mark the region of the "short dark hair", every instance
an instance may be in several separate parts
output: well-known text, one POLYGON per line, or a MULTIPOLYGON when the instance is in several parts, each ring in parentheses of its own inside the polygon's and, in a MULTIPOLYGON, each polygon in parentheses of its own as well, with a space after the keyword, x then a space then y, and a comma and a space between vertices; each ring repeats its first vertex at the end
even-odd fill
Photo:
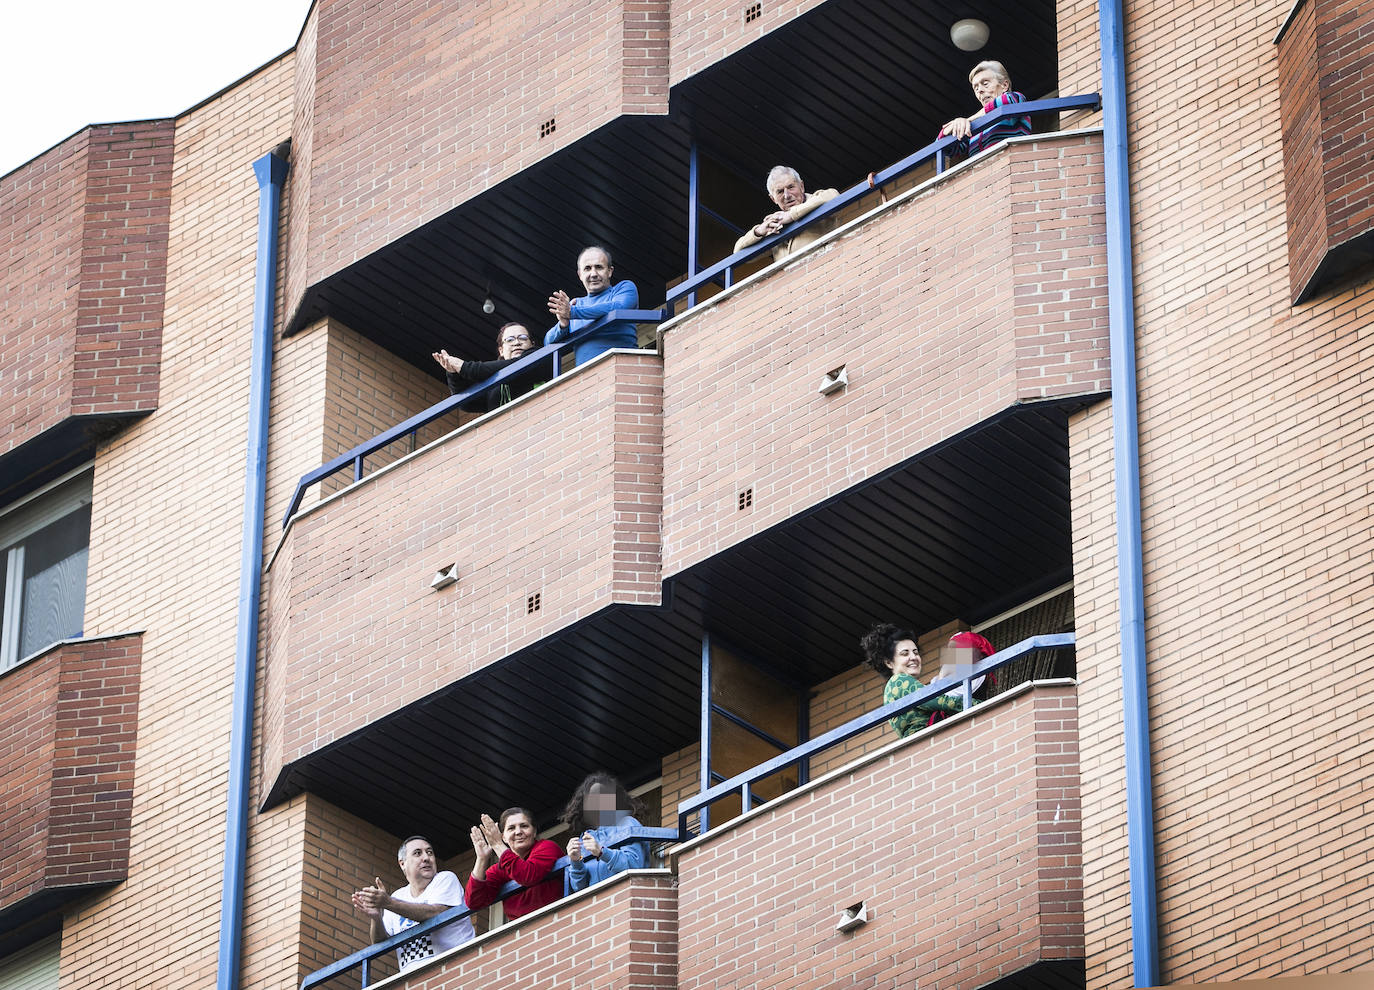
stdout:
POLYGON ((397 853, 398 862, 404 861, 408 845, 411 841, 420 840, 428 844, 432 847, 432 843, 425 835, 412 835, 404 839, 401 843, 397 853))
POLYGON ((518 321, 510 321, 505 323, 498 329, 496 340, 499 348, 503 343, 504 332, 511 327, 517 327, 525 330, 531 337, 531 341, 533 344, 533 333, 522 323, 518 321))
POLYGON ((860 645, 865 655, 865 661, 878 675, 885 679, 889 678, 892 673, 890 663, 895 657, 897 644, 905 640, 916 642, 916 636, 909 630, 887 623, 879 623, 860 639, 860 645))
POLYGON ((613 268, 614 266, 612 255, 604 246, 597 244, 593 244, 585 247, 580 251, 577 258, 580 268, 580 258, 590 251, 599 251, 605 256, 608 267, 613 268))
POLYGON ((508 818, 514 815, 519 814, 525 816, 533 826, 537 829, 534 815, 526 808, 517 806, 508 808, 502 812, 499 818, 499 826, 503 833, 508 818))

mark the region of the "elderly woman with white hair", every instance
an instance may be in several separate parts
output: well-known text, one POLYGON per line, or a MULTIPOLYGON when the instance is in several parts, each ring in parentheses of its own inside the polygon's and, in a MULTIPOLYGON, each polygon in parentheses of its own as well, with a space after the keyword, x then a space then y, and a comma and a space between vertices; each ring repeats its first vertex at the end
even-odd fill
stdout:
POLYGON ((1032 121, 1026 116, 1006 116, 974 134, 972 122, 1002 107, 1027 101, 1023 93, 1012 91, 1009 74, 1002 62, 989 60, 978 63, 968 76, 975 97, 982 106, 978 111, 966 117, 956 117, 944 124, 938 136, 952 135, 966 147, 968 155, 973 156, 1012 136, 1030 134, 1032 121))

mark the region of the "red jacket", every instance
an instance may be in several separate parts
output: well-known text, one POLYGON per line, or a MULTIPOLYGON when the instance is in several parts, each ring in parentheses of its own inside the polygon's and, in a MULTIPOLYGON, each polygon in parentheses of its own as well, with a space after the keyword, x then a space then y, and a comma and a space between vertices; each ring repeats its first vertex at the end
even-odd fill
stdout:
POLYGON ((548 840, 538 840, 524 859, 508 849, 503 853, 496 864, 487 868, 484 881, 469 876, 466 885, 466 905, 475 910, 495 903, 504 884, 512 880, 526 888, 511 895, 503 903, 505 915, 509 919, 515 919, 557 900, 563 895, 563 885, 561 879, 550 874, 562 851, 557 844, 548 840))

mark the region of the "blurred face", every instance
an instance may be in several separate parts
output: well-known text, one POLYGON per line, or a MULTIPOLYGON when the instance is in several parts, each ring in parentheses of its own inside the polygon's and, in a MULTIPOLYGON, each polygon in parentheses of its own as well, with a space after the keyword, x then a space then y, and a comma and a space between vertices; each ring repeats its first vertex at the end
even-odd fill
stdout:
POLYGON ((974 75, 972 82, 973 93, 980 104, 985 104, 1008 91, 1009 87, 1008 81, 1003 79, 990 69, 985 69, 974 75))
POLYGON ((902 640, 897 643, 894 650, 894 655, 887 665, 895 673, 902 673, 919 679, 921 668, 921 658, 915 642, 910 640, 902 640))
POLYGON ((583 252, 578 261, 578 275, 588 295, 598 294, 610 286, 613 269, 608 258, 604 252, 594 249, 583 252))
POLYGON ((516 813, 508 817, 503 827, 502 834, 503 840, 510 849, 524 859, 535 843, 537 836, 533 825, 525 815, 516 813))
POLYGON ((499 354, 502 359, 510 359, 518 357, 532 349, 532 340, 528 329, 522 326, 509 326, 503 331, 499 348, 499 354))
POLYGON ((599 827, 611 827, 625 814, 630 810, 617 808, 616 795, 614 791, 602 791, 600 785, 594 785, 588 791, 584 804, 585 819, 599 827))
POLYGON ((982 652, 970 646, 956 646, 948 650, 942 665, 942 673, 948 672, 948 676, 963 677, 967 676, 971 673, 973 666, 983 658, 982 652))
POLYGON ((774 180, 769 190, 770 197, 776 205, 785 210, 796 206, 803 202, 805 198, 804 184, 799 180, 785 174, 774 180))
POLYGON ((406 879, 413 886, 423 887, 433 879, 436 873, 436 856, 430 843, 421 839, 414 839, 407 843, 404 856, 400 859, 399 864, 406 879))

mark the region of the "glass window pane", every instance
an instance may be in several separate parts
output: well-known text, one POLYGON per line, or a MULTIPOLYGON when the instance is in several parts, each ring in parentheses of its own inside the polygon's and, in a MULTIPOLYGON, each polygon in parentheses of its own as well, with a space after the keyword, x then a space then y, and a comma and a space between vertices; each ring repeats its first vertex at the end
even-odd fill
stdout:
POLYGON ((24 572, 18 657, 28 656, 60 640, 80 635, 83 625, 91 510, 87 505, 28 536, 24 541, 24 572))
POLYGON ((795 688, 744 662, 726 650, 716 647, 712 651, 711 690, 713 702, 790 746, 798 744, 798 693, 795 688))

